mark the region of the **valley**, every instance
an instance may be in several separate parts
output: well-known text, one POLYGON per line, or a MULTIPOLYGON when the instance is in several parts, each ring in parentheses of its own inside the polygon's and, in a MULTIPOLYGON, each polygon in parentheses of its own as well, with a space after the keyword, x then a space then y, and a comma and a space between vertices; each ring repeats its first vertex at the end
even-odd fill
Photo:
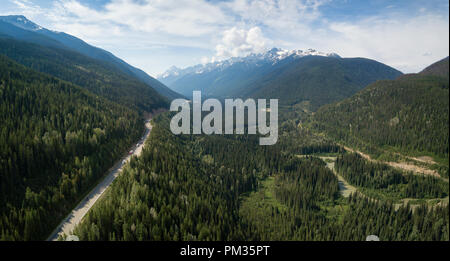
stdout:
MULTIPOLYGON (((330 169, 336 156, 306 155, 301 157, 286 155, 276 146, 260 149, 256 146, 257 140, 252 138, 226 137, 202 135, 194 137, 187 135, 176 136, 168 135, 168 115, 161 115, 155 122, 155 131, 151 139, 152 146, 145 149, 142 158, 138 158, 129 174, 119 177, 119 184, 94 207, 83 223, 74 230, 82 240, 137 240, 141 237, 149 237, 158 240, 175 240, 179 238, 218 240, 230 238, 256 240, 363 240, 367 233, 376 233, 386 240, 401 240, 397 234, 399 230, 418 229, 421 238, 428 238, 425 231, 411 220, 399 226, 403 214, 412 215, 429 220, 432 214, 436 218, 443 218, 448 208, 448 183, 439 183, 426 179, 416 184, 423 183, 423 189, 415 187, 416 192, 437 193, 428 195, 408 192, 402 182, 387 190, 381 188, 373 189, 365 183, 355 187, 343 175, 330 169), (397 224, 394 231, 372 225, 363 229, 357 225, 370 223, 354 223, 356 218, 373 218, 374 211, 381 211, 397 224), (168 165, 145 165, 146 160, 164 158, 153 162, 167 162, 171 159, 178 162, 176 170, 168 165), (183 216, 182 223, 173 230, 173 218, 160 223, 166 214, 174 217, 183 216), (230 202, 221 197, 232 194, 232 205, 215 208, 220 212, 208 211, 215 205, 230 202), (173 148, 172 151, 193 151, 186 155, 169 155, 161 148, 173 148), (219 197, 202 199, 205 185, 219 197), (195 179, 195 170, 203 173, 208 179, 202 181, 195 179), (192 172, 180 171, 187 162, 193 162, 192 172), (212 238, 210 229, 217 221, 220 225, 213 231, 221 231, 212 238), (349 234, 345 228, 350 222, 358 234, 349 234), (112 225, 108 227, 96 227, 100 220, 112 225), (223 216, 224 211, 231 214, 219 222, 216 215, 223 216), (447 200, 437 201, 435 195, 447 195, 447 200), (126 207, 119 199, 132 203, 134 207, 126 207), (429 202, 434 207, 428 211, 424 202, 429 202), (252 153, 233 153, 233 151, 247 151, 251 148, 252 153), (146 188, 150 185, 159 191, 151 191, 146 188), (200 221, 193 227, 190 219, 200 221), (190 186, 177 182, 185 179, 190 186), (408 195, 416 195, 412 201, 408 195), (429 188, 424 181, 431 182, 429 188), (152 201, 151 205, 141 204, 152 201), (134 218, 126 218, 130 213, 134 218), (107 210, 116 209, 119 213, 107 210), (223 234, 221 228, 228 232, 223 234), (254 158, 250 162, 247 157, 254 158)), ((382 176, 404 175, 385 165, 382 176)), ((410 241, 415 237, 411 234, 404 234, 410 241)))
POLYGON ((47 29, 22 16, 0 16, 0 241, 58 241, 73 235, 84 241, 364 241, 368 235, 376 235, 383 241, 449 241, 449 57, 439 60, 417 73, 404 74, 391 66, 372 59, 357 57, 345 57, 312 49, 290 50, 276 48, 181 68, 172 67, 156 79, 109 52, 68 34, 47 29), (270 107, 236 106, 236 115, 247 113, 243 125, 233 121, 222 131, 223 115, 235 117, 233 107, 221 107, 223 100, 238 99, 271 99, 270 107), (220 112, 213 120, 203 122, 202 117, 212 106, 220 112), (201 132, 213 123, 221 126, 219 131, 201 132), (212 98, 216 106, 202 105, 202 98, 212 98), (260 145, 263 138, 273 138, 270 144, 260 145), (276 127, 276 131, 264 132, 262 127, 276 127), (177 105, 181 112, 167 110, 177 105))
POLYGON ((105 177, 86 195, 63 221, 58 226, 47 239, 47 241, 54 241, 63 239, 72 234, 73 229, 80 223, 86 214, 94 205, 98 199, 99 199, 112 183, 121 173, 127 164, 133 156, 140 156, 143 147, 152 130, 151 118, 147 118, 145 126, 146 128, 144 134, 137 144, 132 146, 129 151, 133 154, 128 153, 117 161, 108 171, 105 177))
MULTIPOLYGON (((116 162, 141 136, 145 129, 144 119, 148 113, 168 106, 168 98, 162 95, 181 97, 154 79, 103 50, 92 46, 73 36, 48 30, 33 23, 22 16, 0 16, 0 108, 2 124, 0 130, 0 164, 0 241, 45 240, 64 218, 69 214, 65 228, 70 230, 88 210, 117 173, 113 171, 105 179, 105 174, 116 162), (81 204, 73 217, 68 213, 97 185, 90 195, 91 200, 81 204), (153 89, 147 82, 158 85, 153 89)), ((140 153, 141 143, 133 153, 140 153)))

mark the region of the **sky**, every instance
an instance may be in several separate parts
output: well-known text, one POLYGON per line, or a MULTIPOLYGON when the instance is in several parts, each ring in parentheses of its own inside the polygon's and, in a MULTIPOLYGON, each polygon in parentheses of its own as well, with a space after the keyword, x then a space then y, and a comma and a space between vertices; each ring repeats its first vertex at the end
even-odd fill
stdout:
POLYGON ((66 32, 82 39, 90 44, 104 49, 155 77, 172 66, 185 67, 264 51, 273 47, 291 50, 312 48, 324 52, 334 52, 343 57, 364 57, 379 61, 406 73, 418 72, 427 66, 449 55, 449 1, 437 0, 374 0, 370 1, 354 0, 89 0, 0 0, 0 15, 20 14, 47 29, 66 32))

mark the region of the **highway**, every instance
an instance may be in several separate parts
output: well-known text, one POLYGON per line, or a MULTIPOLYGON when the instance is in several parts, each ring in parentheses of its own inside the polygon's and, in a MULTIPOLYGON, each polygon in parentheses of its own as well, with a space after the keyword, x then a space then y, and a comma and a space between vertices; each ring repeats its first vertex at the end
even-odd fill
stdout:
POLYGON ((81 201, 71 212, 58 226, 47 239, 47 241, 57 241, 58 237, 63 234, 70 235, 77 224, 79 224, 83 218, 92 207, 95 203, 118 176, 119 176, 123 169, 123 165, 125 165, 130 159, 132 155, 138 156, 141 154, 144 145, 147 138, 148 138, 152 128, 152 126, 149 119, 145 124, 146 128, 145 134, 140 140, 138 144, 136 144, 128 150, 134 150, 131 156, 128 152, 127 156, 123 157, 115 163, 113 167, 107 171, 108 173, 99 184, 88 193, 81 201))

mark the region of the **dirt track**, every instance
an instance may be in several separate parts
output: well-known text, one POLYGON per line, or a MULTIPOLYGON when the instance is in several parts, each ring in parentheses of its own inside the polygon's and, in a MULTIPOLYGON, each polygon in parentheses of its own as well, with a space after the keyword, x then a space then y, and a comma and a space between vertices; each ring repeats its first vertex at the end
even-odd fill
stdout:
MULTIPOLYGON (((412 172, 417 174, 421 174, 433 176, 438 178, 442 178, 443 180, 448 182, 448 180, 441 177, 437 171, 429 169, 425 167, 415 165, 415 164, 404 162, 381 162, 391 166, 392 167, 401 169, 405 171, 412 172)), ((357 150, 355 150, 346 146, 343 146, 344 149, 350 152, 354 152, 358 154, 365 159, 370 161, 373 162, 380 162, 372 158, 369 155, 357 150)), ((407 158, 415 160, 426 163, 435 163, 433 160, 428 157, 424 156, 422 157, 407 157, 407 158)), ((400 155, 399 153, 396 154, 400 155)))

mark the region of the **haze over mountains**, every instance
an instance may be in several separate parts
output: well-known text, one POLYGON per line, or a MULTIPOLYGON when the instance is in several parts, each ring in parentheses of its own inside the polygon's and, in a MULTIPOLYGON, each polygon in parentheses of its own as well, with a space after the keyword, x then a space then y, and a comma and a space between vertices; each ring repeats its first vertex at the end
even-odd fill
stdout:
POLYGON ((292 105, 303 102, 308 109, 314 110, 322 105, 348 97, 363 88, 368 84, 380 79, 394 79, 402 74, 402 73, 388 66, 370 59, 358 58, 342 58, 334 53, 328 54, 310 49, 305 51, 299 50, 290 51, 274 48, 264 53, 251 55, 244 57, 233 58, 222 61, 180 69, 173 67, 157 78, 177 92, 189 97, 193 90, 200 90, 205 97, 231 98, 278 98, 281 105, 292 105))

